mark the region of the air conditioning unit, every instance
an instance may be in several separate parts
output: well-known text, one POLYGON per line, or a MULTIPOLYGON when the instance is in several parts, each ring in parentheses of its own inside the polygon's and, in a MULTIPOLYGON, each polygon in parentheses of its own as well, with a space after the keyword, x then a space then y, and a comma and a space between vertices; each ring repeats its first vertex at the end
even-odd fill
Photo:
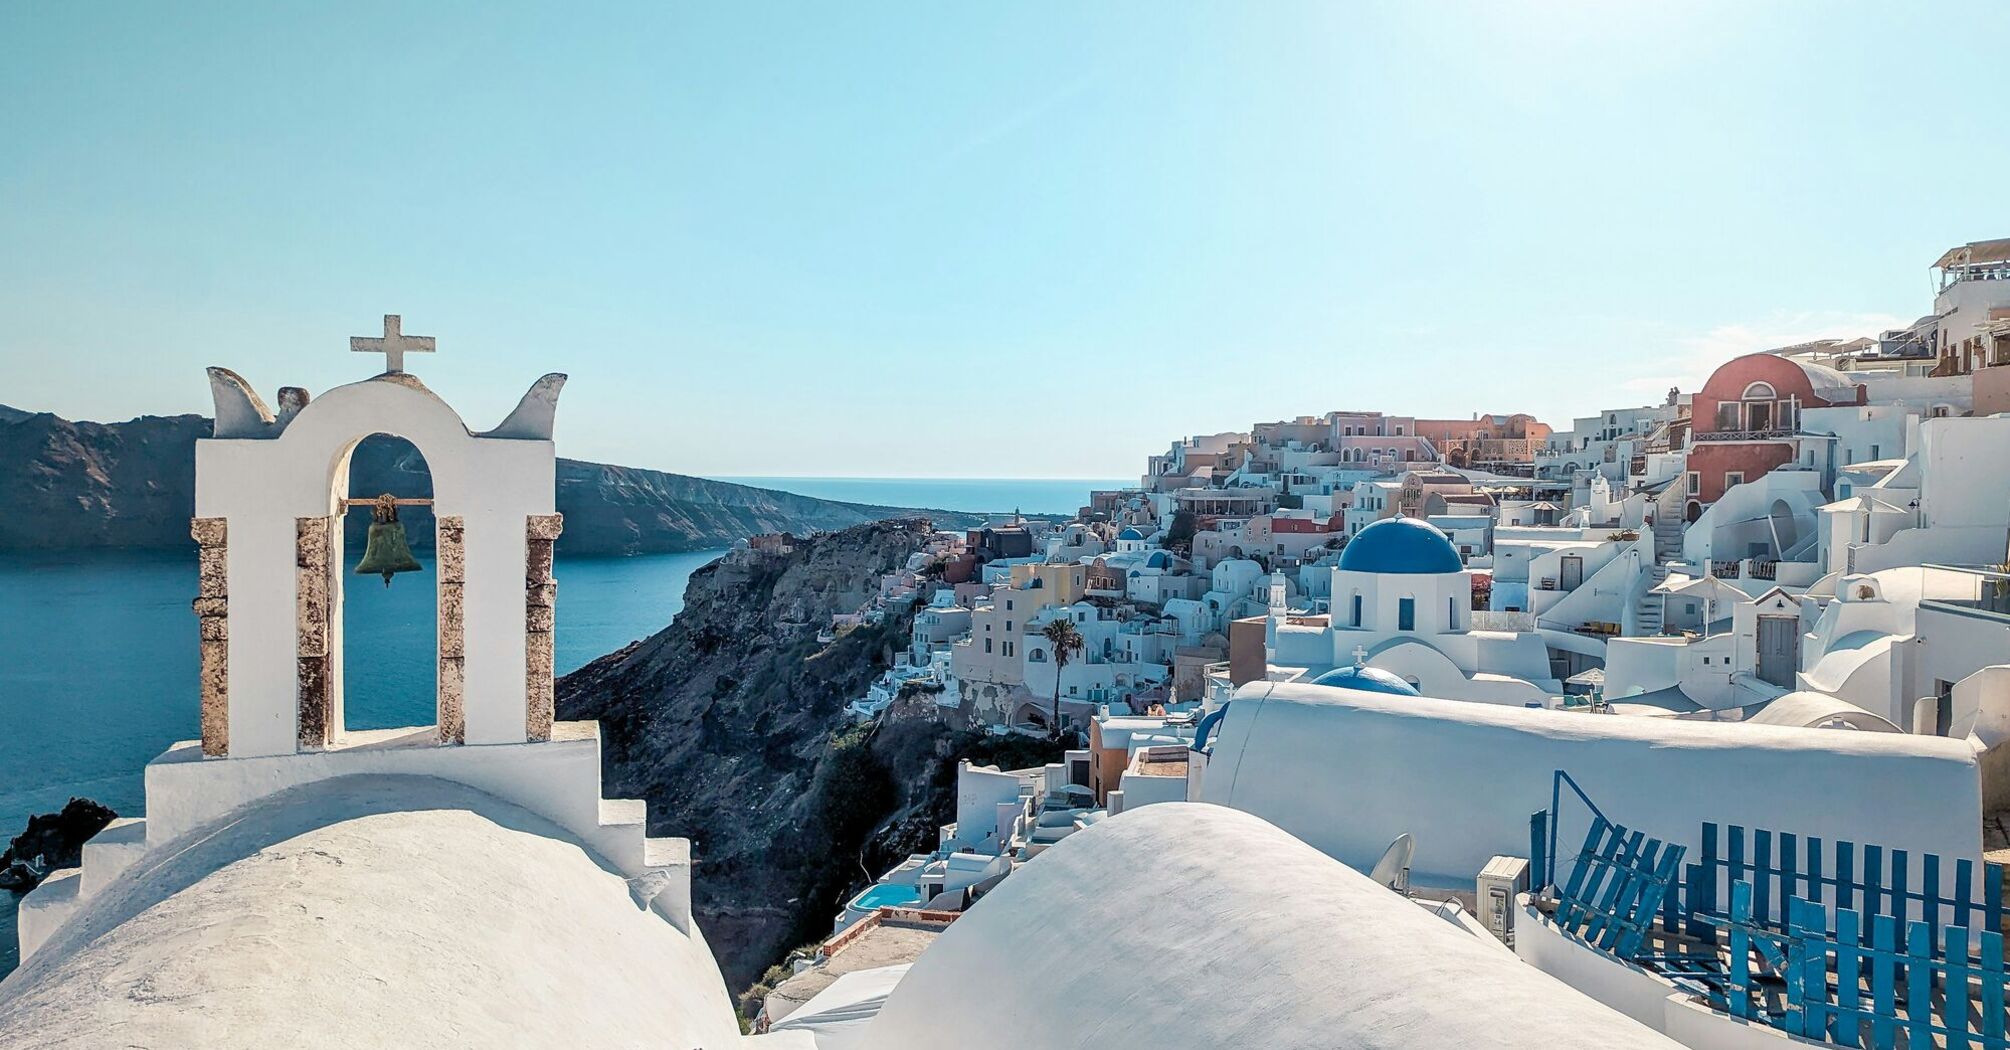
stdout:
POLYGON ((1477 876, 1476 894, 1479 916, 1492 934, 1505 943, 1512 943, 1516 908, 1516 895, 1527 892, 1529 887, 1529 860, 1508 856, 1493 856, 1477 876))

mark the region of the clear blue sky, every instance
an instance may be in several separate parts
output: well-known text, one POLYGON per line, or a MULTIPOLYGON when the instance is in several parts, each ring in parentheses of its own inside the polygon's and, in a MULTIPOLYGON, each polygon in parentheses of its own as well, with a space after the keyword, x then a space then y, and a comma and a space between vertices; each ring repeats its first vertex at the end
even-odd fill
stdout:
POLYGON ((1689 3, 839 5, 91 4, 0 3, 0 402, 92 419, 209 409, 202 365, 230 364, 268 394, 285 383, 321 390, 371 372, 344 342, 394 311, 442 349, 412 366, 481 428, 500 418, 541 371, 571 372, 558 431, 563 454, 701 474, 1121 477, 1173 437, 1348 406, 1427 416, 1530 410, 1558 424, 1608 405, 1651 402, 1734 353, 1816 335, 1863 333, 1929 309, 1928 264, 1948 245, 2010 234, 2010 106, 1999 82, 2010 4, 1689 3))

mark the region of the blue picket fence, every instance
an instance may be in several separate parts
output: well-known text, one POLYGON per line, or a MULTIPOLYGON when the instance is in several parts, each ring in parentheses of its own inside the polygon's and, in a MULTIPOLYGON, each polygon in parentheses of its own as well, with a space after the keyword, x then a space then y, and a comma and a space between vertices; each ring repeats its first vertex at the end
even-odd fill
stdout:
MULTIPOLYGON (((1730 886, 1742 881, 1752 884, 1754 921, 1770 929, 1784 929, 1787 903, 1793 897, 1858 911, 1864 916, 1887 915, 1902 925, 1919 918, 1934 932, 1947 925, 2002 934, 2006 930, 2003 867, 1959 858, 1948 864, 1941 856, 1854 842, 1703 822, 1695 862, 1683 865, 1659 905, 1662 928, 1703 937, 1713 928, 1708 919, 1728 914, 1730 886)), ((1564 770, 1556 770, 1551 807, 1531 816, 1531 856, 1534 875, 1543 885, 1556 887, 1558 861, 1580 865, 1593 850, 1600 825, 1616 827, 1564 770), (1556 843, 1565 788, 1584 803, 1594 831, 1576 857, 1561 857, 1556 843)))
POLYGON ((1617 957, 1643 963, 1702 993, 1720 1010, 1795 1034, 1868 1050, 1948 1046, 2010 1050, 2006 1039, 2003 868, 1853 842, 1703 823, 1696 860, 1684 863, 1686 849, 1610 821, 1564 771, 1558 770, 1551 807, 1530 817, 1530 845, 1535 877, 1555 896, 1557 925, 1617 957), (1574 856, 1560 856, 1558 817, 1567 786, 1590 811, 1590 830, 1574 856))
POLYGON ((1777 930, 1759 923, 1754 909, 1755 887, 1747 881, 1732 885, 1730 915, 1718 922, 1729 938, 1723 1009, 1737 1017, 1761 1020, 1788 1033, 1861 1050, 1892 1050, 1940 1046, 2006 1050, 2006 981, 2003 935, 1954 925, 1941 926, 1938 939, 1925 919, 1902 923, 1893 916, 1824 905, 1801 897, 1788 897, 1786 928, 1777 930))
POLYGON ((2003 880, 2001 866, 1959 859, 1948 865, 1939 856, 1846 841, 1825 842, 1821 838, 1703 823, 1698 861, 1685 870, 1677 900, 1671 898, 1663 919, 1680 918, 1684 931, 1701 935, 1704 917, 1727 913, 1729 887, 1743 881, 1752 887, 1752 919, 1761 926, 1779 930, 1788 923, 1787 905, 1794 898, 1856 911, 1863 916, 1888 916, 1901 926, 1918 918, 1933 932, 1947 925, 2004 933, 2003 880))

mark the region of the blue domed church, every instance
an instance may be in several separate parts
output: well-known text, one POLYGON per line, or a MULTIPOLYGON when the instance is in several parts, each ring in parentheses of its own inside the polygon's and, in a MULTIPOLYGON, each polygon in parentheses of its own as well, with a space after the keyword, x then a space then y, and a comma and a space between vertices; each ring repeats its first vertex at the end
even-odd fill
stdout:
POLYGON ((1391 683, 1406 685, 1409 694, 1510 704, 1544 703, 1563 690, 1550 671, 1548 648, 1538 633, 1473 629, 1472 576, 1446 534, 1426 521, 1398 516, 1365 526, 1346 546, 1332 574, 1327 624, 1273 623, 1266 632, 1272 669, 1340 688, 1402 694, 1391 683))

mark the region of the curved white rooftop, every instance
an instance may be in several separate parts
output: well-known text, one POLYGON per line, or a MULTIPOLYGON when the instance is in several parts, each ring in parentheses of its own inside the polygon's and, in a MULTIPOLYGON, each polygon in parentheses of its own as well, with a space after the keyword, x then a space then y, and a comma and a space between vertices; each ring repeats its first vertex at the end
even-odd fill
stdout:
POLYGON ((1206 804, 1166 803, 1131 810, 1069 837, 1018 871, 942 934, 893 991, 868 1034, 879 1050, 1131 1047, 1177 1050, 1253 1047, 1308 1050, 1440 1050, 1445 1047, 1670 1049, 1678 1045, 1409 902, 1252 815, 1206 804))
POLYGON ((1854 396, 1856 383, 1843 373, 1827 366, 1789 359, 1803 371, 1814 392, 1828 401, 1854 396))
POLYGON ((1890 733, 1903 732, 1900 728, 1884 718, 1831 694, 1803 690, 1786 693, 1770 701, 1746 721, 1752 724, 1804 727, 1834 727, 1890 733))
POLYGON ((281 792, 151 853, 95 897, 0 987, 0 1045, 270 1047, 735 1046, 741 1038, 720 973, 700 936, 687 936, 634 899, 628 883, 556 824, 480 791, 427 777, 352 776, 281 792))

